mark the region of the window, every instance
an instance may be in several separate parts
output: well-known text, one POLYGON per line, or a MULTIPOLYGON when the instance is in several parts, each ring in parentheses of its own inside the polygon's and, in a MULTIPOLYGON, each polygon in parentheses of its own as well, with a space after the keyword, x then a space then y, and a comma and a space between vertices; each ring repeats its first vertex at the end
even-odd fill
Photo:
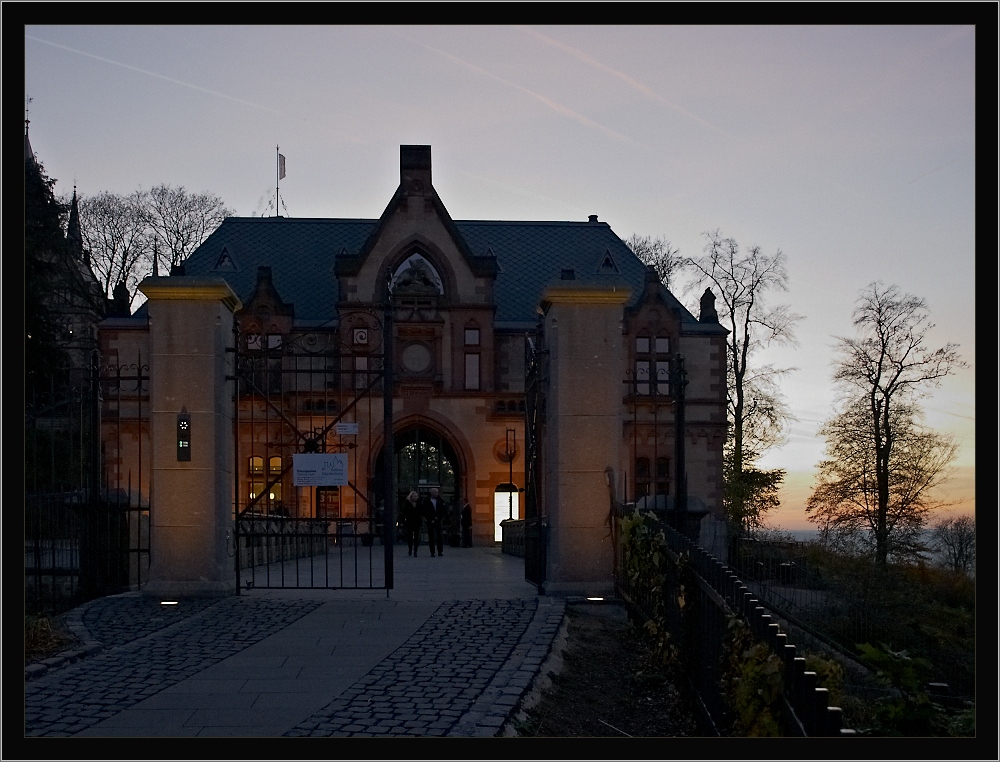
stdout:
POLYGON ((368 356, 360 355, 354 357, 355 375, 355 389, 363 389, 367 387, 368 383, 368 356))
POLYGON ((635 342, 635 373, 634 377, 635 393, 639 395, 648 395, 652 393, 659 395, 670 395, 670 357, 669 353, 670 345, 669 338, 664 336, 651 337, 647 336, 637 336, 635 342))
POLYGON ((252 456, 249 460, 249 474, 262 474, 264 470, 264 464, 263 457, 259 456, 252 456))
POLYGON ((670 466, 670 460, 666 457, 658 457, 656 460, 656 495, 669 495, 670 466))
POLYGON ((638 457, 635 461, 635 498, 637 499, 649 494, 650 480, 650 462, 648 458, 642 457, 638 457))
POLYGON ((480 332, 478 328, 466 328, 464 342, 466 346, 479 346, 480 342, 480 332))
POLYGON ((465 353, 465 390, 479 390, 480 386, 480 355, 473 353, 465 353))

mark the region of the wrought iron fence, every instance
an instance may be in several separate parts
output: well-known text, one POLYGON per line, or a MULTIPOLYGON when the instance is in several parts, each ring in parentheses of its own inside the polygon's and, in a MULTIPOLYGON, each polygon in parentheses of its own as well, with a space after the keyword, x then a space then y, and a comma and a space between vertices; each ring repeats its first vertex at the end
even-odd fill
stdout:
POLYGON ((136 587, 143 582, 148 564, 149 539, 148 504, 140 495, 138 473, 115 468, 113 474, 105 467, 107 458, 102 455, 102 415, 108 435, 115 435, 122 425, 123 398, 138 404, 136 419, 141 418, 142 401, 148 393, 148 377, 140 366, 99 368, 96 357, 90 368, 72 370, 46 390, 34 389, 25 406, 25 448, 24 557, 25 613, 60 612, 91 598, 136 587), (104 409, 115 406, 113 414, 104 409))
MULTIPOLYGON (((947 684, 952 697, 973 697, 975 692, 975 668, 973 650, 957 648, 953 638, 943 639, 934 633, 937 629, 929 619, 936 607, 933 602, 924 610, 926 595, 899 564, 880 569, 869 559, 830 552, 817 543, 745 538, 735 543, 730 554, 730 564, 756 598, 792 626, 850 659, 859 659, 858 644, 884 644, 894 651, 918 652, 928 656, 930 663, 930 682, 947 684)), ((852 691, 863 692, 871 689, 861 685, 850 685, 852 691)))
POLYGON ((768 645, 784 664, 786 734, 805 736, 831 736, 850 735, 854 732, 843 728, 841 708, 828 706, 828 692, 816 684, 817 674, 805 669, 805 661, 754 595, 733 570, 663 522, 657 522, 663 538, 660 548, 674 563, 664 565, 662 585, 655 589, 630 575, 629 547, 622 531, 622 523, 631 510, 618 507, 614 517, 615 561, 615 590, 639 621, 662 617, 678 648, 691 686, 698 697, 705 716, 720 733, 733 725, 733 714, 725 699, 722 684, 722 661, 728 621, 733 616, 741 618, 748 624, 755 639, 768 645))

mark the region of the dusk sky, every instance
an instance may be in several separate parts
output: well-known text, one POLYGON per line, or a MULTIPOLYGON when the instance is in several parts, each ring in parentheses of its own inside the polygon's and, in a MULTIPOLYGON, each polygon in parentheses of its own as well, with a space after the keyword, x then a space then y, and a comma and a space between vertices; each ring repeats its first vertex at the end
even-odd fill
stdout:
MULTIPOLYGON (((130 193, 163 183, 216 194, 241 216, 273 215, 276 145, 286 158, 282 213, 294 217, 378 218, 399 183, 399 144, 431 144, 434 186, 453 219, 575 220, 596 214, 624 239, 634 233, 667 237, 685 256, 700 256, 708 229, 787 256, 790 291, 769 297, 805 317, 796 329, 797 346, 764 352, 761 360, 794 368, 781 385, 796 419, 785 445, 770 452, 761 465, 788 469, 782 507, 770 522, 788 529, 811 527, 803 511, 825 443, 816 433, 838 399, 832 381, 833 337, 852 335, 851 313, 860 290, 877 279, 926 299, 933 320, 932 348, 954 341, 967 365, 925 399, 926 423, 959 438, 957 470, 946 491, 956 513, 974 510, 975 435, 975 28, 970 26, 536 26, 238 26, 37 26, 25 27, 25 82, 32 147, 61 194, 130 193)), ((674 291, 689 306, 698 302, 681 284, 674 291)))

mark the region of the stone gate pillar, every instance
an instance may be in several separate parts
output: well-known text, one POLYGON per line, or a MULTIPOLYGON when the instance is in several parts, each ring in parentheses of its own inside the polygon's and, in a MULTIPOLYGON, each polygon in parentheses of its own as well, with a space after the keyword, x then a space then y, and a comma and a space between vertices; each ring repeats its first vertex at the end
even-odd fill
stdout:
POLYGON ((138 288, 148 297, 150 357, 150 415, 152 470, 150 493, 150 571, 144 593, 157 596, 216 595, 236 592, 234 561, 230 555, 233 499, 233 457, 232 382, 226 380, 234 360, 225 351, 233 342, 233 314, 242 305, 228 284, 220 277, 175 276, 145 278, 138 288), (179 444, 179 422, 184 415, 188 422, 189 446, 179 444))
POLYGON ((550 287, 543 296, 545 346, 549 353, 549 373, 543 446, 545 505, 548 523, 548 543, 545 591, 557 595, 609 595, 613 593, 613 553, 609 518, 610 508, 609 473, 615 480, 622 438, 622 409, 625 350, 622 333, 623 308, 631 293, 626 287, 550 287))

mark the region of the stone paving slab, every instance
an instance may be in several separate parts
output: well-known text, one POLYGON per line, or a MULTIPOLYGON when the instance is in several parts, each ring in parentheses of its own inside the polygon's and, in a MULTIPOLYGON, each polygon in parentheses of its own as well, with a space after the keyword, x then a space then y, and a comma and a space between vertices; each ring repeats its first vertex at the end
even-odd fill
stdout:
POLYGON ((495 735, 511 713, 547 653, 564 614, 565 602, 548 599, 526 600, 456 601, 443 604, 412 637, 338 698, 287 732, 286 736, 457 735, 464 736, 495 735))
POLYGON ((316 736, 496 736, 537 674, 563 617, 565 602, 537 595, 523 580, 523 563, 486 549, 434 560, 398 558, 397 585, 390 598, 382 591, 255 591, 225 599, 184 599, 175 607, 161 607, 159 601, 131 593, 93 601, 69 613, 67 622, 83 643, 76 656, 41 670, 25 684, 25 736, 177 737, 316 736))
MULTIPOLYGON (((90 727, 197 674, 204 669, 283 629, 318 606, 320 602, 309 600, 257 600, 233 597, 210 602, 194 599, 195 614, 169 621, 159 620, 164 625, 141 637, 129 638, 131 616, 141 622, 145 606, 134 606, 135 598, 104 598, 101 609, 107 612, 119 607, 119 614, 108 618, 122 631, 125 643, 108 648, 93 656, 33 680, 25 684, 25 736, 73 735, 69 729, 77 726, 90 727)), ((245 681, 231 687, 238 691, 245 681)), ((187 606, 177 606, 183 612, 187 606)))

